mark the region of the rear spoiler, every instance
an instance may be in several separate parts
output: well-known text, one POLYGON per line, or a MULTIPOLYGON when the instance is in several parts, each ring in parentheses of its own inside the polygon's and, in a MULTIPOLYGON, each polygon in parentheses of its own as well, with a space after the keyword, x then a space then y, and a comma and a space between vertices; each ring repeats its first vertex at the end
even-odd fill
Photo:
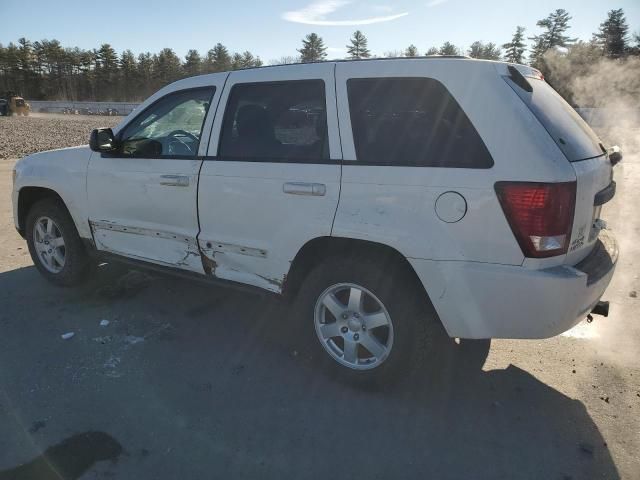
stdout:
POLYGON ((531 85, 522 73, 515 67, 510 65, 508 68, 509 75, 511 79, 517 86, 530 93, 534 90, 531 85))

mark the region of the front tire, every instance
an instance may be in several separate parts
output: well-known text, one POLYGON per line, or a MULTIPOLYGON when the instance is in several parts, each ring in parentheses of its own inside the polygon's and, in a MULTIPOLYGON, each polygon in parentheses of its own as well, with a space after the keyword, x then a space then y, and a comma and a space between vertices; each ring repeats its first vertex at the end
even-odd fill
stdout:
POLYGON ((73 221, 66 209, 60 202, 53 199, 45 199, 36 203, 29 211, 26 221, 26 236, 30 255, 36 267, 43 276, 52 283, 61 286, 74 286, 84 280, 91 269, 91 261, 78 234, 73 221))
POLYGON ((337 376, 350 382, 381 385, 391 383, 407 375, 417 367, 423 365, 424 359, 445 337, 437 316, 413 278, 393 260, 386 262, 381 259, 375 261, 364 256, 352 256, 348 258, 334 258, 319 265, 306 277, 293 306, 293 320, 312 356, 333 376, 337 376))

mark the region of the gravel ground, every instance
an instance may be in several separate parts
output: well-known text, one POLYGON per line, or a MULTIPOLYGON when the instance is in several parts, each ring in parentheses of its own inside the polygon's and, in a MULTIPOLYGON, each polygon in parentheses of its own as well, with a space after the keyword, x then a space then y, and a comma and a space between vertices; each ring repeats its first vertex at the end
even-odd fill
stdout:
POLYGON ((89 136, 92 129, 102 127, 115 127, 124 117, 80 116, 74 116, 47 114, 34 114, 28 117, 19 117, 15 116, 9 117, 0 116, 0 159, 13 158, 19 158, 35 152, 47 150, 88 144, 89 136))
MULTIPOLYGON (((77 289, 59 289, 47 283, 34 268, 24 242, 13 229, 10 198, 12 159, 0 162, 0 480, 60 478, 47 465, 76 472, 64 478, 92 479, 219 478, 328 478, 541 479, 562 480, 640 478, 640 296, 640 216, 640 157, 627 154, 615 173, 619 192, 602 214, 619 240, 621 255, 615 276, 604 297, 611 302, 611 317, 582 323, 563 335, 547 340, 495 340, 482 371, 444 371, 428 381, 418 374, 389 392, 366 392, 338 382, 320 373, 313 359, 297 353, 299 339, 282 327, 281 308, 271 300, 214 288, 175 278, 136 276, 109 266, 103 267, 92 281, 77 289), (65 332, 76 332, 70 340, 60 339, 65 332)), ((14 131, 14 146, 3 154, 14 158, 37 149, 85 142, 90 128, 115 119, 74 117, 61 119, 0 119, 0 132, 14 131), (49 144, 44 129, 56 128, 59 143, 49 144), (42 138, 38 146, 25 139, 42 138)))

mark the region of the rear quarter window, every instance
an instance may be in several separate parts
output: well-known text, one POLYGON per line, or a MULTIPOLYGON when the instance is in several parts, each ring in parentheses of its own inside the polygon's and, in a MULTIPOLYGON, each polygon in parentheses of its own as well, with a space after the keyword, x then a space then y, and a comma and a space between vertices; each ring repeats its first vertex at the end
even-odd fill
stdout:
POLYGON ((433 78, 370 78, 348 79, 347 86, 352 129, 357 161, 364 164, 399 166, 464 168, 484 169, 492 167, 493 159, 477 131, 458 103, 442 83, 433 78))
POLYGON ((572 162, 604 155, 600 140, 585 121, 552 87, 543 80, 532 78, 526 78, 532 89, 530 93, 519 87, 510 77, 504 77, 506 81, 519 97, 529 108, 534 115, 551 136, 568 160, 572 162))

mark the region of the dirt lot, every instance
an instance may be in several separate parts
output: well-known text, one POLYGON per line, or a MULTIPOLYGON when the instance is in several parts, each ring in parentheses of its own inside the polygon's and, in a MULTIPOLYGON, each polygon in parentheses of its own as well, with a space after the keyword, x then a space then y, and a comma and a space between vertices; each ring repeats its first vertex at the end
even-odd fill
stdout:
POLYGON ((123 117, 44 114, 34 113, 27 117, 0 117, 0 159, 19 158, 33 152, 73 146, 87 144, 91 129, 102 127, 112 127, 121 121, 123 117))
MULTIPOLYGON (((615 278, 604 298, 611 301, 611 317, 580 325, 563 336, 543 341, 494 341, 483 371, 446 370, 427 383, 419 374, 387 392, 363 391, 334 381, 316 370, 313 360, 298 353, 298 340, 283 327, 281 306, 273 300, 161 277, 149 277, 110 266, 103 267, 94 281, 76 290, 58 289, 44 282, 32 265, 24 242, 13 229, 10 197, 12 160, 0 160, 0 478, 60 478, 49 470, 52 463, 70 473, 67 478, 271 478, 596 479, 640 479, 640 297, 640 216, 640 158, 629 155, 616 170, 619 192, 604 214, 620 242, 621 256, 615 278), (76 332, 71 340, 60 339, 64 332, 76 332)), ((94 125, 106 119, 0 119, 0 143, 10 130, 17 135, 3 155, 13 157, 49 142, 48 131, 55 127, 60 145, 82 141, 94 125)))

